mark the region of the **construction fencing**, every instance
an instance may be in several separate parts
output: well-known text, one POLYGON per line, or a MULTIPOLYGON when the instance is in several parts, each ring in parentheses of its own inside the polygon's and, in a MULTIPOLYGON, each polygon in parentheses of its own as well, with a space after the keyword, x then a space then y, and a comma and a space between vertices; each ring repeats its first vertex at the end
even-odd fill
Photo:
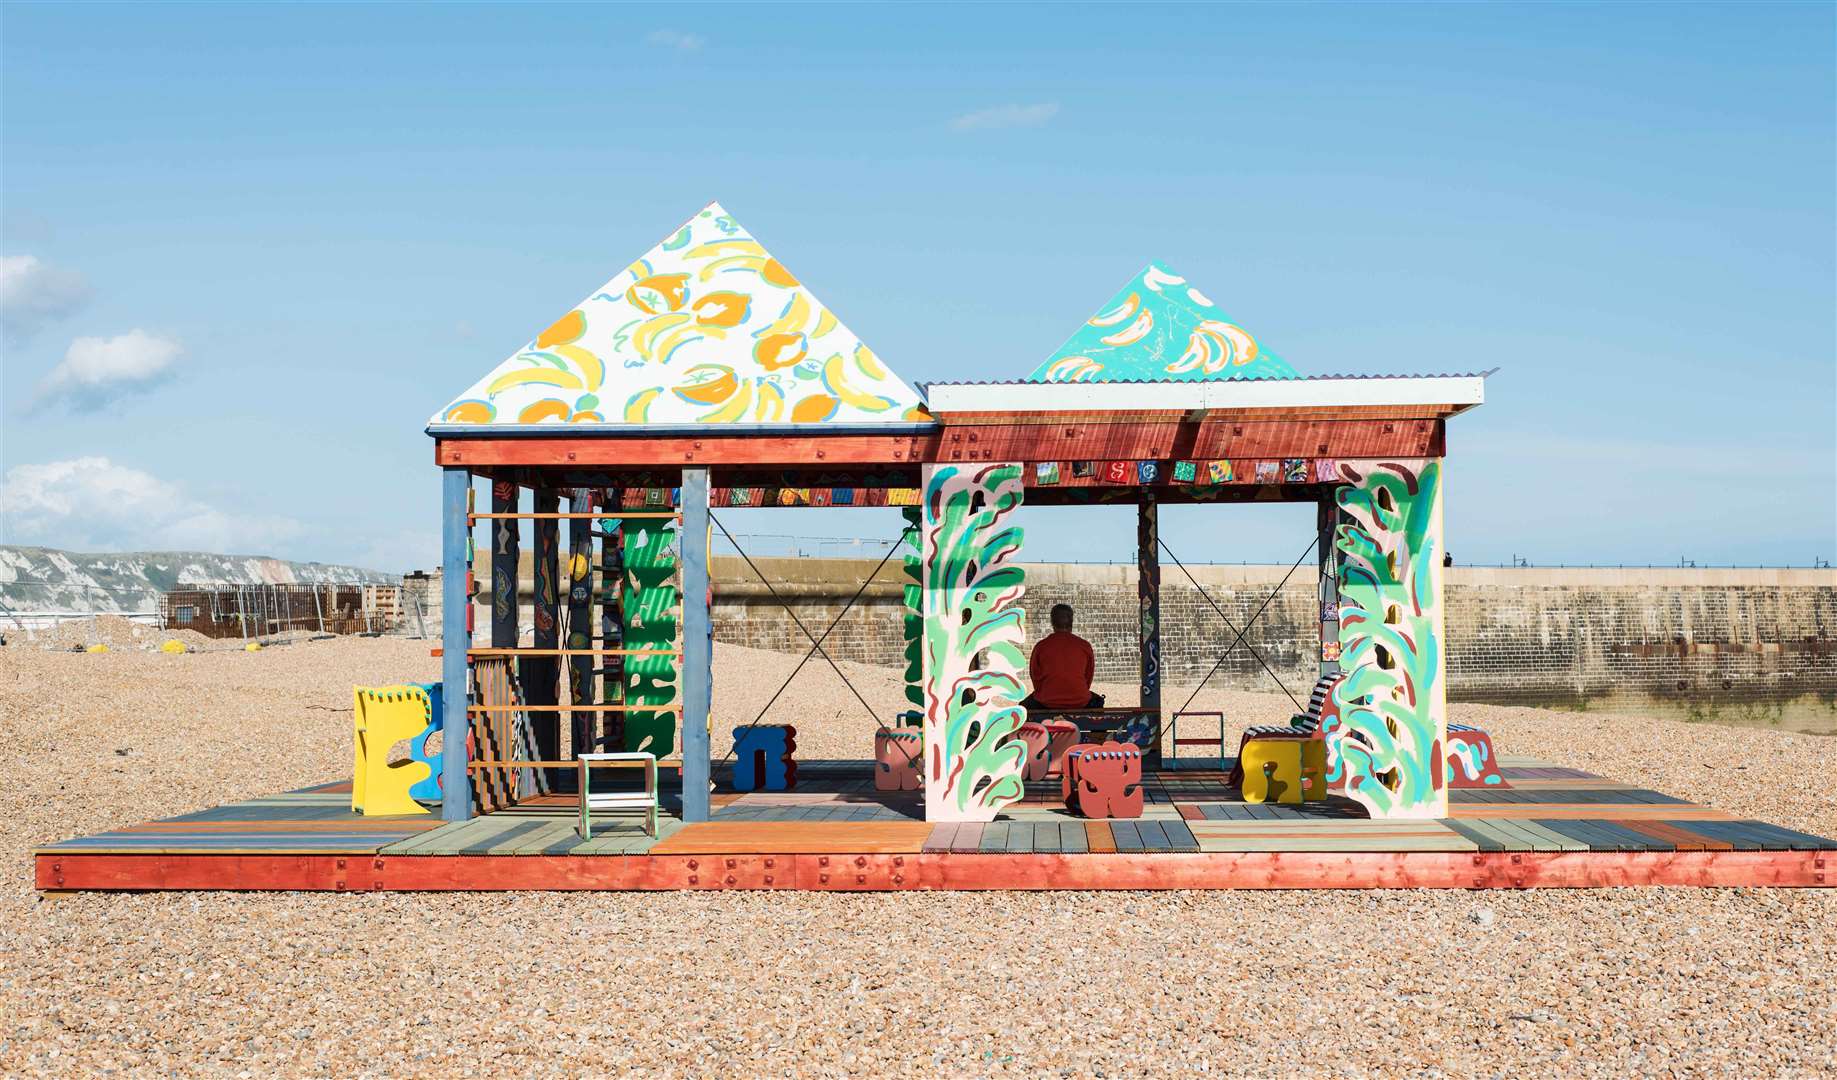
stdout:
POLYGON ((160 595, 158 613, 163 629, 189 629, 212 638, 256 638, 292 631, 305 631, 337 634, 386 633, 401 625, 404 617, 401 587, 393 585, 262 585, 206 586, 176 589, 160 595))

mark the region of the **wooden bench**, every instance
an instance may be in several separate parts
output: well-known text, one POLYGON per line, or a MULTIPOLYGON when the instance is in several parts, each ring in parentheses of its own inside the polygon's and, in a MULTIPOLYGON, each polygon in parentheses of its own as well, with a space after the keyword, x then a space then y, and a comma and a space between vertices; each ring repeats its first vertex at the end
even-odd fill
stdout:
POLYGON ((1137 706, 1107 706, 1094 708, 1030 708, 1027 712, 1027 720, 1039 722, 1058 720, 1075 724, 1086 742, 1128 741, 1146 751, 1155 744, 1160 715, 1158 710, 1143 709, 1137 706), (1146 742, 1124 738, 1131 726, 1146 731, 1146 742))
MULTIPOLYGON (((1479 788, 1505 785, 1489 735, 1481 729, 1469 725, 1447 724, 1448 741, 1444 749, 1445 780, 1449 788, 1479 788)), ((1306 712, 1294 715, 1288 725, 1257 725, 1246 728, 1240 740, 1239 759, 1230 776, 1230 782, 1242 786, 1244 773, 1241 763, 1246 745, 1253 739, 1286 739, 1309 740, 1325 739, 1324 722, 1338 718, 1339 705, 1332 699, 1332 690, 1347 674, 1339 673, 1323 677, 1316 683, 1306 712)), ((1344 776, 1329 783, 1329 791, 1341 792, 1344 776)))
POLYGON ((1289 739, 1306 740, 1323 738, 1322 725, 1323 719, 1337 717, 1338 706, 1332 699, 1332 688, 1345 677, 1344 673, 1322 676, 1314 686, 1307 712, 1293 715, 1288 725, 1254 725, 1245 729, 1241 736, 1237 759, 1229 778, 1230 782, 1241 787, 1244 777, 1242 761, 1246 746, 1254 739, 1289 739))

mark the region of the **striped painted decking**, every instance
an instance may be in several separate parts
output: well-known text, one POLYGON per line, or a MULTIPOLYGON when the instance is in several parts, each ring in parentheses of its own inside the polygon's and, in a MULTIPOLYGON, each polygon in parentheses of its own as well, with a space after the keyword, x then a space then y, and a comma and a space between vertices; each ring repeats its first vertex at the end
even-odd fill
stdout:
MULTIPOLYGON (((550 795, 464 823, 444 824, 437 817, 365 818, 349 811, 349 784, 321 785, 47 845, 38 854, 319 854, 397 857, 812 853, 993 853, 1059 855, 1118 853, 1707 852, 1730 851, 1820 851, 1837 849, 1833 841, 1539 760, 1502 757, 1507 788, 1452 791, 1450 818, 1430 821, 1373 821, 1344 799, 1296 806, 1243 803, 1223 771, 1158 772, 1145 777, 1145 814, 1133 820, 1087 821, 1066 813, 1055 784, 1031 786, 1027 798, 990 823, 925 825, 917 793, 883 794, 872 790, 868 762, 800 762, 797 791, 716 795, 712 822, 687 826, 667 815, 653 839, 629 815, 597 818, 592 840, 579 839, 572 796, 550 795)), ((667 812, 681 805, 673 793, 664 799, 667 812)))

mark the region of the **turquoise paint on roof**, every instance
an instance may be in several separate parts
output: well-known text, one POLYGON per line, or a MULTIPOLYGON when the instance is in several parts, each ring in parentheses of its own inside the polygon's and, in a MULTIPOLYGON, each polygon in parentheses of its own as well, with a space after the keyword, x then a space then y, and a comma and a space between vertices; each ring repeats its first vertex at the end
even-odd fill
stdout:
POLYGON ((1210 299, 1158 261, 1142 270, 1027 378, 1033 382, 1203 381, 1233 379, 1283 379, 1300 377, 1290 365, 1266 349, 1214 305, 1210 299))

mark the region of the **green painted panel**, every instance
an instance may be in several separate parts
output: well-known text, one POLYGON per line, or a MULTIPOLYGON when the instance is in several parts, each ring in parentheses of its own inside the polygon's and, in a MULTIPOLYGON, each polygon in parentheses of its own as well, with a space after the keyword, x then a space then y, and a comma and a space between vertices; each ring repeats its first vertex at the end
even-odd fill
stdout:
MULTIPOLYGON (((625 576, 622 599, 624 648, 674 650, 678 644, 681 597, 676 583, 675 524, 659 519, 627 519, 622 522, 625 576)), ((647 751, 665 759, 676 751, 677 717, 677 664, 672 656, 629 656, 624 658, 625 703, 633 710, 625 714, 624 748, 629 751, 647 751), (655 711, 635 706, 660 705, 655 711)))

